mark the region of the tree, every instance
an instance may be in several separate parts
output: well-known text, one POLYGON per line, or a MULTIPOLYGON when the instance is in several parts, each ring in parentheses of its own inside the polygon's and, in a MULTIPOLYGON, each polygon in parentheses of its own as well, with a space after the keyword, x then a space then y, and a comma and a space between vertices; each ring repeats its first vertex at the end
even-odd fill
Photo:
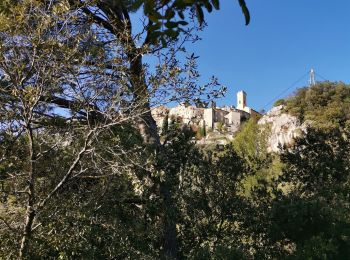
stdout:
MULTIPOLYGON (((125 122, 133 117, 130 111, 137 108, 132 105, 128 106, 129 111, 120 112, 120 104, 123 100, 120 96, 120 91, 127 93, 126 87, 117 75, 106 72, 106 63, 95 64, 96 60, 105 61, 105 52, 95 48, 94 35, 92 30, 84 31, 82 27, 72 27, 77 21, 78 17, 68 16, 59 4, 48 6, 30 0, 19 3, 4 2, 8 9, 1 16, 3 29, 0 41, 1 55, 0 59, 1 83, 1 136, 3 140, 1 157, 3 193, 6 197, 5 206, 10 202, 18 209, 14 216, 11 207, 1 208, 1 219, 7 229, 14 233, 20 242, 18 256, 25 259, 30 253, 30 241, 33 236, 33 231, 42 225, 42 218, 48 203, 61 193, 68 184, 83 176, 92 174, 98 177, 101 173, 96 166, 101 153, 96 144, 105 133, 116 131, 115 127, 123 124, 126 128, 125 122), (100 88, 95 87, 95 81, 100 83, 100 88), (59 165, 55 160, 62 160, 59 165), (87 156, 91 161, 85 161, 87 156)), ((115 156, 118 150, 110 147, 109 156, 115 156)), ((107 165, 113 171, 113 163, 107 165)))
POLYGON ((284 163, 283 172, 275 181, 272 198, 263 187, 255 191, 257 207, 256 211, 257 221, 254 233, 260 233, 265 245, 259 252, 278 258, 315 259, 323 258, 328 259, 345 259, 349 257, 349 233, 350 229, 349 209, 347 199, 349 192, 349 148, 348 133, 337 130, 330 132, 309 128, 305 136, 297 139, 292 148, 284 148, 280 159, 284 163))
POLYGON ((164 118, 163 120, 162 127, 162 133, 166 133, 168 131, 169 127, 169 117, 168 113, 167 113, 164 118))
MULTIPOLYGON (((133 93, 136 103, 142 104, 141 109, 142 113, 138 121, 139 128, 145 142, 155 147, 157 154, 162 153, 162 148, 155 124, 150 112, 150 99, 152 98, 149 92, 149 86, 146 80, 140 50, 146 47, 147 53, 151 53, 159 48, 158 43, 160 41, 163 47, 170 45, 172 40, 176 40, 181 32, 186 32, 179 28, 179 25, 186 25, 183 20, 175 23, 171 20, 176 19, 175 10, 179 17, 183 19, 183 13, 194 6, 198 19, 201 24, 204 19, 203 16, 202 5, 210 12, 212 8, 211 2, 215 8, 218 8, 218 1, 214 1, 210 2, 206 0, 189 2, 181 1, 170 1, 165 4, 161 1, 146 1, 126 2, 134 4, 128 6, 121 2, 98 2, 94 7, 88 6, 84 1, 80 2, 70 0, 71 6, 76 5, 96 24, 118 39, 124 49, 125 53, 128 58, 129 68, 128 68, 130 83, 134 87, 133 93), (138 49, 132 36, 132 27, 129 12, 140 7, 142 2, 144 3, 144 12, 148 18, 145 40, 138 49), (162 31, 162 23, 166 29, 162 31), (160 14, 165 12, 165 17, 160 14), (127 7, 134 7, 130 9, 127 7)), ((165 215, 164 238, 165 246, 164 244, 165 255, 172 258, 176 257, 177 246, 176 239, 176 227, 170 220, 170 216, 165 215)), ((160 188, 164 202, 165 207, 172 207, 171 202, 171 195, 167 183, 159 182, 160 188)), ((238 0, 246 17, 247 23, 249 23, 249 14, 244 1, 238 0)), ((184 94, 187 96, 189 93, 193 94, 193 86, 188 84, 184 94)), ((190 63, 195 58, 193 54, 190 59, 190 63)), ((158 83, 155 87, 159 87, 158 83)), ((172 91, 166 90, 168 93, 172 91)))
POLYGON ((257 169, 262 167, 264 162, 266 162, 268 157, 267 152, 267 139, 268 129, 262 129, 257 123, 256 118, 251 118, 244 124, 242 128, 237 134, 232 143, 236 151, 240 157, 245 159, 248 165, 253 169, 257 169))
POLYGON ((205 137, 206 135, 206 129, 205 120, 204 122, 203 120, 202 125, 200 129, 200 133, 202 137, 205 137))
POLYGON ((181 220, 179 224, 182 237, 181 250, 185 258, 195 259, 214 258, 232 258, 237 257, 242 258, 245 253, 241 233, 243 228, 244 213, 247 207, 244 199, 239 194, 239 184, 244 176, 245 165, 243 161, 232 148, 232 146, 228 145, 222 149, 218 148, 211 149, 207 152, 194 149, 189 154, 188 162, 182 172, 179 192, 178 197, 180 201, 180 211, 181 220))
POLYGON ((286 111, 291 114, 298 117, 302 122, 307 121, 311 122, 314 127, 318 127, 329 131, 330 130, 338 128, 346 128, 349 124, 349 102, 350 90, 349 86, 341 82, 329 82, 320 82, 314 86, 302 88, 297 91, 294 96, 286 100, 286 111))
MULTIPOLYGON (((101 159, 106 157, 96 144, 101 136, 113 135, 120 127, 137 126, 146 146, 148 162, 144 175, 160 193, 163 202, 164 252, 165 257, 175 258, 177 254, 176 227, 171 219, 170 208, 174 206, 168 178, 162 179, 158 173, 163 172, 162 155, 164 148, 160 142, 155 122, 151 116, 150 109, 154 100, 158 103, 199 97, 208 90, 197 87, 195 83, 198 76, 195 65, 196 56, 190 55, 183 67, 175 58, 183 43, 192 39, 191 29, 184 30, 186 15, 191 8, 195 8, 199 22, 203 21, 203 5, 209 12, 213 7, 218 8, 218 1, 169 1, 165 4, 161 1, 38 1, 25 0, 21 1, 2 1, 1 6, 1 46, 2 50, 1 65, 1 97, 2 135, 9 147, 27 147, 3 155, 2 167, 6 169, 3 178, 10 192, 16 194, 19 205, 26 207, 25 220, 19 227, 21 240, 19 259, 29 255, 29 243, 34 231, 41 227, 40 215, 52 200, 80 177, 104 174, 100 169, 117 169, 111 160, 107 162, 101 159), (146 18, 145 33, 142 45, 137 42, 143 35, 133 36, 130 13, 140 8, 142 4, 146 18), (148 71, 142 60, 142 55, 157 54, 161 62, 153 74, 148 71), (26 160, 15 169, 12 164, 19 160, 22 154, 26 160), (55 158, 62 158, 62 165, 49 163, 55 158), (180 33, 184 38, 183 42, 178 42, 180 33), (47 172, 54 173, 48 176, 47 172)), ((125 150, 117 134, 117 149, 108 149, 108 155, 127 165, 134 156, 125 156, 136 151, 125 150)), ((239 1, 248 21, 249 14, 243 1, 239 1)), ((215 89, 209 93, 215 96, 221 94, 220 90, 215 89)), ((11 230, 17 230, 5 220, 5 226, 11 230)), ((212 85, 216 86, 217 82, 213 80, 212 85)))

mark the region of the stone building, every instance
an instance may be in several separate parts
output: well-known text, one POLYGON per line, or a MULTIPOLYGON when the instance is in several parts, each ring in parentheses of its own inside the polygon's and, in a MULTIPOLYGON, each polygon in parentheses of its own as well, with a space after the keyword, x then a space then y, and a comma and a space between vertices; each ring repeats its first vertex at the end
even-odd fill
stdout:
POLYGON ((158 126, 162 125, 166 114, 168 114, 169 118, 173 116, 185 124, 192 125, 205 125, 206 129, 210 131, 215 131, 224 126, 226 131, 233 133, 238 130, 242 122, 252 117, 261 117, 260 113, 247 106, 247 94, 243 91, 239 91, 237 94, 237 107, 231 106, 217 107, 215 102, 211 102, 210 106, 206 108, 200 108, 193 106, 182 104, 172 108, 168 108, 161 106, 153 109, 152 114, 156 121, 158 126))
POLYGON ((244 111, 250 115, 250 116, 258 118, 261 117, 261 114, 253 109, 247 106, 247 96, 246 92, 242 91, 239 91, 237 94, 237 110, 242 111, 244 111))

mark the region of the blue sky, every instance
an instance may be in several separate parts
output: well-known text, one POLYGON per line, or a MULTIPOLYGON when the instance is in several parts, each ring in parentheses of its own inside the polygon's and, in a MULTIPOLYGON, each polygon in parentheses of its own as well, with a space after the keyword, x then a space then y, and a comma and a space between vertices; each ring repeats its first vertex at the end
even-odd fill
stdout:
MULTIPOLYGON (((350 83, 350 35, 349 22, 350 0, 344 0, 252 0, 246 0, 251 13, 251 24, 246 27, 239 7, 235 0, 221 0, 221 10, 205 16, 208 25, 200 35, 203 40, 187 48, 200 56, 199 63, 199 68, 201 75, 201 81, 205 82, 212 75, 217 76, 221 82, 229 88, 225 98, 216 102, 220 105, 225 104, 236 104, 236 91, 243 89, 248 93, 248 105, 258 110, 266 106, 267 110, 271 105, 266 104, 291 85, 299 78, 312 68, 318 73, 329 80, 350 83)), ((292 92, 299 86, 308 85, 306 77, 284 95, 292 92)))

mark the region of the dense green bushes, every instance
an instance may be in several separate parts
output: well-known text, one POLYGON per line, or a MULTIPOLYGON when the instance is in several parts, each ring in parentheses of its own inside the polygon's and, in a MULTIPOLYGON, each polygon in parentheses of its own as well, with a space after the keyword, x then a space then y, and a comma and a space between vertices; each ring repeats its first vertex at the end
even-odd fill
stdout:
POLYGON ((341 127, 342 128, 349 126, 350 118, 350 86, 340 82, 327 82, 321 82, 308 88, 302 88, 297 91, 294 96, 286 100, 286 104, 285 108, 287 112, 298 117, 302 121, 311 120, 316 127, 320 127, 324 129, 329 129, 341 127))
MULTIPOLYGON (((166 178, 174 207, 167 214, 171 215, 178 232, 178 258, 185 259, 345 259, 350 258, 350 211, 349 202, 350 137, 346 129, 333 126, 333 132, 323 128, 309 128, 305 136, 296 140, 292 147, 282 149, 281 154, 270 154, 266 152, 267 129, 262 130, 253 119, 244 125, 233 143, 223 147, 199 148, 192 142, 194 132, 171 121, 163 130, 164 151, 156 157, 149 157, 148 151, 142 149, 142 140, 133 127, 116 127, 109 133, 101 136, 95 150, 100 159, 94 158, 95 165, 90 167, 90 157, 81 161, 89 169, 99 169, 99 174, 86 174, 74 179, 42 209, 37 217, 34 230, 29 245, 29 258, 52 258, 69 259, 74 258, 117 259, 134 258, 152 259, 161 257, 164 224, 161 220, 164 213, 162 200, 157 189, 149 183, 159 174, 161 180, 166 178), (109 161, 117 159, 119 165, 111 167, 109 161), (130 152, 125 156, 120 152, 126 149, 130 152)), ((16 257, 19 237, 16 230, 20 225, 24 208, 20 193, 16 193, 16 182, 9 176, 27 166, 13 163, 25 152, 21 148, 22 139, 12 142, 11 157, 1 161, 1 192, 0 257, 16 257)), ((65 168, 65 164, 70 161, 70 147, 62 147, 49 155, 39 169, 43 173, 38 184, 42 193, 48 189, 65 168), (43 174, 50 167, 51 173, 43 174)), ((9 146, 10 142, 2 142, 2 156, 9 146)), ((287 104, 289 109, 292 102, 301 102, 302 98, 297 96, 287 104)), ((337 104, 341 107, 346 106, 345 94, 340 95, 343 101, 337 104)), ((312 112, 310 107, 303 112, 304 117, 310 117, 312 112)), ((338 91, 347 93, 347 88, 340 85, 338 91)), ((330 106, 316 106, 322 110, 330 106)), ((304 95, 306 90, 299 90, 304 95)))

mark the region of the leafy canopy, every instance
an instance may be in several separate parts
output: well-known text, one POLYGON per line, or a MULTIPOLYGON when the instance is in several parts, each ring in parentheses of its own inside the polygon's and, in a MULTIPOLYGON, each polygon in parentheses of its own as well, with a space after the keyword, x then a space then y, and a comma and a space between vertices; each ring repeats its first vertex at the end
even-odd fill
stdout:
POLYGON ((350 86, 340 82, 322 82, 312 87, 299 89, 294 96, 286 100, 286 111, 293 115, 298 117, 302 122, 308 120, 312 121, 315 126, 325 129, 332 129, 340 127, 343 128, 349 125, 350 121, 350 86))

